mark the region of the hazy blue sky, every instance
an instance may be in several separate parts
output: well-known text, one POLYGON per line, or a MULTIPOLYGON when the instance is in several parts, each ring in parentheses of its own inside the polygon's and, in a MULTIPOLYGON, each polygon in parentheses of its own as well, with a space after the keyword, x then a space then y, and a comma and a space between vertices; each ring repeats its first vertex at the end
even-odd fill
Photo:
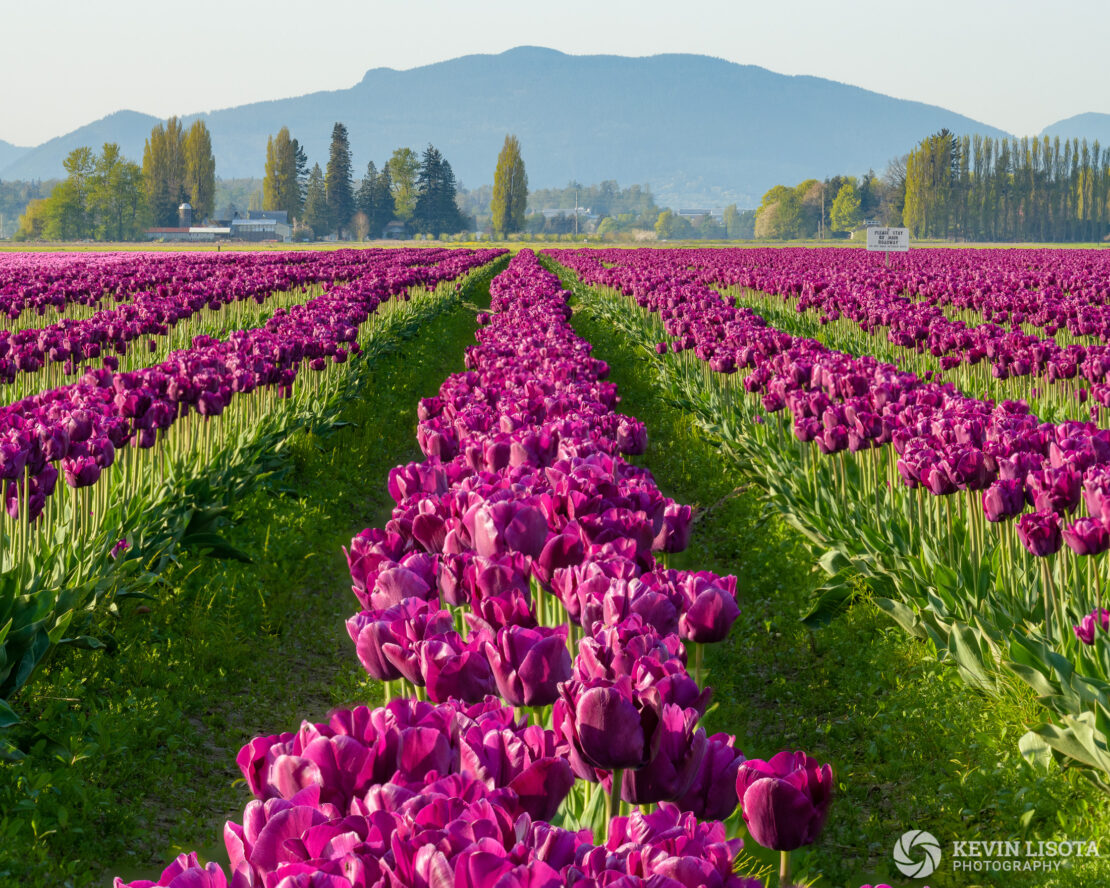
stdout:
POLYGON ((136 0, 0 0, 0 139, 31 146, 124 107, 164 117, 350 86, 372 67, 408 68, 469 53, 493 53, 526 43, 578 54, 648 55, 666 52, 703 53, 784 73, 822 76, 895 96, 939 105, 1018 134, 1032 134, 1059 119, 1087 111, 1110 112, 1110 4, 1093 0, 956 0, 861 2, 851 0, 764 0, 758 3, 697 1, 659 3, 648 0, 556 0, 541 5, 522 0, 418 0, 314 2, 310 0, 187 0, 171 3, 136 0))

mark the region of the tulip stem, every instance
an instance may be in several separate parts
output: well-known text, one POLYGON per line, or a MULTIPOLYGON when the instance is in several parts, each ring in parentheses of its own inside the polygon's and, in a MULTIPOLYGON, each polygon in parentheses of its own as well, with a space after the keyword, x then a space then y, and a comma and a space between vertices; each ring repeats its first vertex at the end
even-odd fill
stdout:
POLYGON ((696 683, 700 689, 704 689, 703 682, 703 666, 704 644, 699 642, 695 644, 695 679, 696 683))
POLYGON ((790 852, 783 849, 780 853, 780 861, 779 880, 780 888, 790 888, 791 880, 790 852))
POLYGON ((392 689, 390 681, 383 681, 384 697, 384 704, 390 704, 392 697, 392 689))
POLYGON ((1050 605, 1050 597, 1053 605, 1055 597, 1050 566, 1047 557, 1041 559, 1043 575, 1043 589, 1046 631, 1046 635, 1050 643, 1053 641, 1052 624, 1050 605))
POLYGON ((1099 567, 1097 560, 1097 556, 1093 556, 1090 561, 1091 566, 1094 572, 1095 577, 1096 595, 1096 609, 1101 616, 1102 603, 1102 588, 1101 577, 1099 567))
POLYGON ((609 825, 608 829, 611 833, 612 827, 612 820, 620 815, 620 808, 623 778, 624 769, 615 769, 612 773, 612 781, 609 802, 609 809, 608 813, 609 825))

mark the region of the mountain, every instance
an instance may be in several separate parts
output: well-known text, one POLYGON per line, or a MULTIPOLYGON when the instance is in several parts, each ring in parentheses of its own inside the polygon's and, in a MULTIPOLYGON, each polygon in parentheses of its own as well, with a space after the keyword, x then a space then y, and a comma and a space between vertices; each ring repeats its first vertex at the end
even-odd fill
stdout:
POLYGON ((2 169, 16 160, 30 149, 12 144, 0 139, 0 169, 2 169))
POLYGON ((1042 131, 1042 135, 1053 137, 1086 139, 1090 143, 1097 139, 1102 147, 1110 147, 1110 114, 1093 112, 1089 112, 1061 120, 1047 127, 1042 131))
POLYGON ((75 147, 88 146, 99 152, 105 142, 118 142, 124 156, 137 162, 141 162, 145 142, 153 126, 160 122, 159 118, 124 109, 32 148, 23 149, 21 154, 6 164, 0 163, 0 179, 43 179, 64 177, 63 160, 75 147))
MULTIPOLYGON (((1002 131, 946 110, 815 77, 784 75, 707 56, 670 54, 639 58, 606 55, 574 56, 538 47, 519 47, 497 55, 472 55, 408 70, 372 68, 355 87, 236 107, 184 118, 205 120, 211 132, 219 177, 262 176, 267 136, 286 124, 305 147, 311 163, 325 165, 333 122, 342 121, 348 128, 357 178, 371 158, 380 166, 396 147, 408 145, 420 152, 430 141, 445 154, 460 181, 471 187, 492 181, 496 158, 507 132, 519 136, 530 182, 535 187, 617 180, 623 184, 648 183, 663 206, 757 205, 762 194, 775 183, 794 184, 806 178, 883 169, 891 158, 904 154, 923 137, 940 129, 1003 136, 1002 131)), ((32 150, 0 170, 0 179, 58 176, 65 152, 79 145, 118 141, 127 156, 140 160, 143 141, 156 119, 131 112, 119 112, 32 150)))

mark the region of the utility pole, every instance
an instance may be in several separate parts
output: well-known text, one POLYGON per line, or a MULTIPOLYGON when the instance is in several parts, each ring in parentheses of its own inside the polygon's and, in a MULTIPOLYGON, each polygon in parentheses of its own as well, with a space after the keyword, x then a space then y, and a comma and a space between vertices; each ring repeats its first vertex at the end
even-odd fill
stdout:
POLYGON ((578 233, 578 190, 576 187, 575 192, 575 236, 577 239, 578 233))

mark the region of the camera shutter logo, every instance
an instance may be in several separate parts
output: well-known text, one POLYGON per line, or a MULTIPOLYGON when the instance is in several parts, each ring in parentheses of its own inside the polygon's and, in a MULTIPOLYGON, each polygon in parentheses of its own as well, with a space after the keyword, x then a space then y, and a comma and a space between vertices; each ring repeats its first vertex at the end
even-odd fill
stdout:
POLYGON ((939 864, 941 856, 941 848, 937 839, 925 830, 910 830, 903 834, 895 845, 893 855, 896 867, 904 875, 911 878, 925 878, 932 874, 939 864))

